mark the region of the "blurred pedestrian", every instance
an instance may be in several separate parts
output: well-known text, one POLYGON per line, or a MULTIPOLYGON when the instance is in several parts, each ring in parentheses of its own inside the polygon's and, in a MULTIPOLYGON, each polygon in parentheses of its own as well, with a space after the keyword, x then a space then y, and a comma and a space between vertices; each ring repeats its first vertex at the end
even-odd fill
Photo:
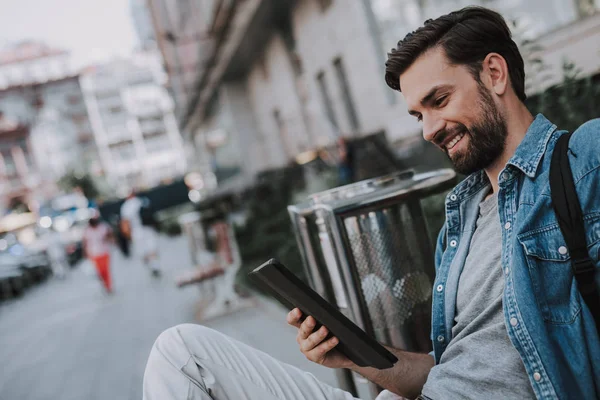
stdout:
POLYGON ((108 294, 113 292, 111 279, 110 266, 110 247, 112 240, 112 231, 106 223, 100 221, 99 215, 95 214, 89 221, 89 224, 84 233, 83 248, 84 256, 94 263, 99 277, 100 278, 108 294))
POLYGON ((354 153, 353 146, 342 136, 340 136, 337 141, 338 149, 338 177, 340 186, 346 185, 354 182, 354 153))
POLYGON ((69 266, 66 248, 59 232, 53 230, 48 233, 47 246, 47 252, 53 273, 57 278, 63 279, 66 277, 66 273, 69 266))
POLYGON ((130 237, 129 233, 123 232, 123 225, 121 221, 120 213, 111 215, 109 223, 113 230, 115 242, 121 253, 125 258, 129 258, 130 254, 130 237))
POLYGON ((154 276, 160 276, 160 268, 158 246, 158 235, 156 231, 156 222, 151 202, 148 198, 140 198, 132 191, 123 204, 121 208, 121 229, 130 239, 134 247, 134 251, 139 255, 141 255, 144 262, 151 270, 154 276))

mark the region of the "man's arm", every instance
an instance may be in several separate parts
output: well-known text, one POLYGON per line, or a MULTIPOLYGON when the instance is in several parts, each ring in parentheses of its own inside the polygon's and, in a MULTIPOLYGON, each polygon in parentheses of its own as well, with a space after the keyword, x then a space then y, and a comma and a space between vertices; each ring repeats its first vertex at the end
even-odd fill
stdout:
POLYGON ((413 399, 419 396, 426 381, 430 371, 435 364, 433 357, 427 354, 408 352, 386 346, 386 348, 398 358, 398 362, 391 368, 383 370, 367 367, 359 367, 355 365, 349 368, 358 373, 381 387, 406 398, 413 399))
POLYGON ((289 324, 298 328, 297 340, 301 351, 309 360, 330 368, 346 368, 351 369, 380 386, 392 392, 407 398, 416 398, 421 392, 430 370, 435 365, 433 357, 427 354, 412 353, 388 347, 389 351, 396 355, 398 362, 391 368, 383 370, 367 367, 359 367, 342 354, 334 349, 338 342, 336 336, 325 340, 329 332, 326 327, 321 327, 318 331, 313 332, 316 322, 310 315, 301 323, 302 312, 296 308, 288 314, 287 320, 289 324))
POLYGON ((126 239, 131 240, 131 225, 129 220, 124 218, 122 218, 119 223, 120 230, 126 239))
POLYGON ((82 255, 84 259, 88 259, 87 242, 87 235, 84 233, 82 240, 82 255))

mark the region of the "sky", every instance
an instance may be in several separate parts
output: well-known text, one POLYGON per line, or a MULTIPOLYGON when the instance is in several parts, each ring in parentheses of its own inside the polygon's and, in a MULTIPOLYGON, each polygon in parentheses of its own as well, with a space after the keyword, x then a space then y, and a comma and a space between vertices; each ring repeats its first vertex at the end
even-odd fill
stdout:
POLYGON ((129 54, 137 45, 137 39, 130 14, 128 0, 0 0, 0 46, 28 39, 41 40, 52 47, 56 47, 70 51, 76 65, 81 66, 108 59, 112 56, 129 54))

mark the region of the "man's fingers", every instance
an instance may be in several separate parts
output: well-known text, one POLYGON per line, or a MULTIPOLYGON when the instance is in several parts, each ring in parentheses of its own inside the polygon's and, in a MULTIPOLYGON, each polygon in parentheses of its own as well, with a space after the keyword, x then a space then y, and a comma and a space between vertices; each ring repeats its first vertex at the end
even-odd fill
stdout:
POLYGON ((288 324, 293 326, 299 329, 301 325, 300 320, 301 316, 302 318, 302 314, 301 311, 297 308, 295 308, 289 312, 286 319, 288 324))
POLYGON ((297 334, 298 343, 300 343, 308 338, 312 333, 316 324, 316 322, 314 318, 310 316, 308 316, 302 323, 299 328, 298 335, 297 334))
POLYGON ((304 353, 307 359, 320 364, 324 361, 327 354, 329 352, 339 343, 338 337, 332 337, 317 346, 313 349, 309 351, 304 353))
POLYGON ((325 339, 329 332, 326 327, 322 326, 319 330, 309 335, 301 344, 301 352, 306 353, 312 351, 316 347, 325 339))

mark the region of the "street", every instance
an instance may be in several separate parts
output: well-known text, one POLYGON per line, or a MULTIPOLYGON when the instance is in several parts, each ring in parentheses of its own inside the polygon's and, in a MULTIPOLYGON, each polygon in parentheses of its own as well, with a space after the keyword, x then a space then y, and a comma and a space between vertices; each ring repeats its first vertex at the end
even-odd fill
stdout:
MULTIPOLYGON (((161 237, 163 276, 158 279, 152 277, 141 261, 133 257, 125 260, 117 250, 113 251, 112 268, 115 294, 105 295, 97 278, 79 267, 71 270, 65 281, 53 278, 27 292, 19 299, 0 303, 0 358, 3 362, 0 377, 0 400, 86 400, 141 399, 144 368, 151 346, 160 332, 173 325, 195 321, 200 295, 196 286, 179 289, 174 284, 175 277, 190 267, 186 238, 180 237, 173 239, 161 237)), ((266 352, 284 361, 310 371, 325 382, 336 385, 333 371, 308 362, 297 348, 294 329, 285 324, 285 310, 265 300, 256 301, 257 306, 209 321, 205 324, 266 352)))

